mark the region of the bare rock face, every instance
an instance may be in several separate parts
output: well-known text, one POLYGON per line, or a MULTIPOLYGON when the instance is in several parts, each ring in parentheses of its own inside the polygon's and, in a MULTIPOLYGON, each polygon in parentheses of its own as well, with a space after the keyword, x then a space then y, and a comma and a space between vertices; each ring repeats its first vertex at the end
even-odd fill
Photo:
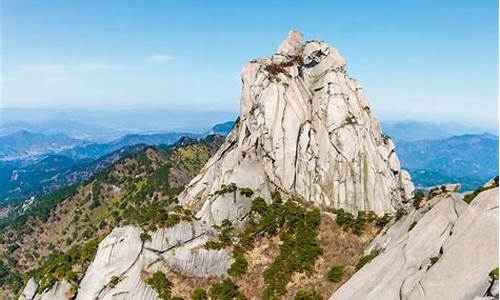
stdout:
POLYGON ((37 282, 32 278, 30 278, 27 283, 18 299, 21 300, 32 300, 34 297, 36 293, 39 286, 37 282))
POLYGON ((59 282, 55 283, 52 288, 41 293, 37 293, 38 283, 32 278, 30 278, 25 287, 19 299, 20 300, 69 300, 71 296, 72 285, 66 281, 59 282))
POLYGON ((350 299, 407 299, 411 300, 422 299, 455 299, 459 300, 482 299, 494 299, 498 294, 498 282, 491 282, 489 272, 498 266, 498 187, 481 192, 468 206, 462 199, 462 195, 455 193, 446 193, 435 197, 418 210, 413 210, 406 216, 379 234, 366 251, 366 255, 375 250, 380 251, 379 255, 366 265, 334 293, 331 300, 350 299))
POLYGON ((225 273, 231 262, 229 255, 223 250, 207 250, 201 247, 207 240, 211 233, 203 228, 196 222, 182 222, 173 227, 161 229, 154 232, 150 232, 151 240, 144 241, 140 239, 141 228, 131 226, 117 228, 100 243, 96 256, 86 273, 79 286, 76 300, 115 299, 158 300, 158 294, 143 281, 144 274, 153 273, 158 270, 165 271, 165 266, 187 276, 198 277, 220 276, 225 273), (110 284, 115 276, 116 285, 110 284))
POLYGON ((381 132, 379 124, 358 82, 347 75, 345 60, 336 49, 321 41, 304 42, 300 32, 292 31, 272 57, 253 61, 246 65, 240 73, 243 81, 239 122, 228 136, 225 143, 180 196, 180 202, 199 209, 198 216, 207 223, 220 223, 223 219, 236 220, 248 211, 249 199, 237 192, 221 193, 225 186, 235 184, 238 188, 247 187, 266 198, 272 190, 277 189, 289 194, 297 194, 318 206, 342 208, 354 213, 360 210, 371 210, 378 214, 393 212, 413 191, 413 185, 407 172, 401 170, 393 142, 381 132))

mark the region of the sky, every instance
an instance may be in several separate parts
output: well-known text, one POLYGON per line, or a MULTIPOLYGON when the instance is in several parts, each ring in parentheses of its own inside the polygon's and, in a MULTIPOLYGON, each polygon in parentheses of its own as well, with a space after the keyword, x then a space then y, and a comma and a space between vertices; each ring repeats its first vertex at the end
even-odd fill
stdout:
POLYGON ((411 119, 434 121, 452 121, 488 127, 496 126, 498 113, 498 2, 494 0, 344 1, 152 1, 51 0, 47 1, 1 0, 1 107, 108 110, 125 109, 178 109, 238 111, 241 85, 239 74, 244 64, 251 59, 272 55, 290 29, 302 31, 306 39, 321 39, 336 47, 347 60, 348 74, 360 81, 377 115, 384 120, 411 119))

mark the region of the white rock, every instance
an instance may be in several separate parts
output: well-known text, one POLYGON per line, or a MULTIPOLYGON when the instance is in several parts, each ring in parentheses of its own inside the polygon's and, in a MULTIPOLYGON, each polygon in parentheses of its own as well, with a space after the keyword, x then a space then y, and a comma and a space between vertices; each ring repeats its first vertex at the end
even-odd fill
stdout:
POLYGON ((40 294, 35 295, 33 299, 34 300, 69 300, 72 295, 71 296, 72 285, 65 281, 61 281, 63 282, 57 282, 50 290, 43 292, 40 296, 40 294))
POLYGON ((37 282, 33 279, 35 278, 30 278, 27 283, 18 299, 21 300, 32 300, 34 297, 36 293, 39 286, 37 282))
POLYGON ((142 242, 140 238, 141 229, 133 226, 128 226, 114 229, 112 233, 101 242, 94 260, 88 269, 78 289, 77 300, 93 300, 97 298, 101 300, 122 299, 147 300, 157 299, 157 293, 144 282, 144 274, 153 273, 158 270, 166 271, 167 267, 187 276, 198 277, 220 276, 225 273, 231 262, 229 255, 223 250, 207 250, 201 247, 207 240, 212 231, 204 227, 195 221, 191 223, 182 222, 170 228, 166 228, 150 233, 151 241, 142 242), (115 287, 106 286, 115 275, 120 280, 115 287))
POLYGON ((382 232, 372 243, 366 253, 378 248, 382 253, 360 270, 335 292, 331 299, 455 299, 472 299, 476 296, 484 296, 490 284, 488 273, 498 265, 498 188, 481 192, 468 207, 458 194, 441 194, 426 202, 425 206, 417 211, 412 209, 409 214, 382 232), (440 257, 431 268, 430 261, 432 257, 440 257), (410 225, 415 227, 409 231, 410 225))
POLYGON ((233 183, 240 187, 249 187, 268 200, 270 191, 277 188, 290 195, 297 194, 319 206, 342 208, 354 213, 360 210, 371 210, 378 214, 393 212, 401 205, 402 200, 409 198, 414 188, 408 173, 402 172, 392 141, 382 133, 360 85, 345 73, 346 62, 337 50, 320 41, 303 42, 301 33, 292 31, 272 58, 252 61, 243 68, 241 75, 243 83, 239 121, 215 156, 207 163, 198 176, 194 178, 179 198, 182 203, 200 209, 196 215, 209 224, 219 224, 223 219, 239 220, 248 212, 250 200, 235 193, 222 195, 214 194, 225 184, 233 183), (278 74, 271 74, 265 69, 272 64, 278 65, 291 58, 282 55, 301 55, 304 62, 304 67, 286 65, 278 74))

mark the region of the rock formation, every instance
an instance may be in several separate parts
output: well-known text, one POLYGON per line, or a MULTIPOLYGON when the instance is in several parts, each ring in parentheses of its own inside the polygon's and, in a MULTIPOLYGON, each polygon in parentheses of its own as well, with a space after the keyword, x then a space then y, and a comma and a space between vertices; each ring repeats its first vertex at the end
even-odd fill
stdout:
POLYGON ((393 142, 381 132, 379 125, 359 83, 347 75, 345 60, 336 49, 321 41, 304 42, 300 32, 291 31, 272 57, 252 61, 243 68, 241 75, 243 83, 239 121, 227 138, 225 143, 199 174, 189 185, 180 198, 181 202, 199 209, 198 216, 207 223, 219 223, 225 219, 236 220, 248 211, 249 199, 237 193, 221 193, 227 185, 249 188, 268 199, 270 191, 277 189, 289 194, 297 194, 320 207, 342 208, 354 213, 360 210, 371 211, 381 214, 395 211, 414 189, 407 172, 401 170, 393 142))
POLYGON ((498 266, 498 187, 481 192, 468 206, 462 199, 462 195, 455 193, 446 193, 436 196, 426 203, 424 207, 417 210, 413 209, 408 214, 386 230, 380 233, 367 250, 366 254, 376 251, 382 252, 359 271, 332 296, 331 300, 356 299, 406 299, 410 300, 423 299, 444 299, 469 300, 477 296, 490 296, 495 293, 498 300, 498 281, 493 283, 488 273, 498 266))

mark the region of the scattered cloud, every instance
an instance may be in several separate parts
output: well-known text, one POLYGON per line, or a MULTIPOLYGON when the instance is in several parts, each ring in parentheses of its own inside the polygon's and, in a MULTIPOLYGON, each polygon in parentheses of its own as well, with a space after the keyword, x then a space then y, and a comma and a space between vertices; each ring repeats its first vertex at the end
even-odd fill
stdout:
POLYGON ((175 58, 176 57, 166 54, 153 54, 149 60, 155 63, 163 63, 174 60, 175 58))

